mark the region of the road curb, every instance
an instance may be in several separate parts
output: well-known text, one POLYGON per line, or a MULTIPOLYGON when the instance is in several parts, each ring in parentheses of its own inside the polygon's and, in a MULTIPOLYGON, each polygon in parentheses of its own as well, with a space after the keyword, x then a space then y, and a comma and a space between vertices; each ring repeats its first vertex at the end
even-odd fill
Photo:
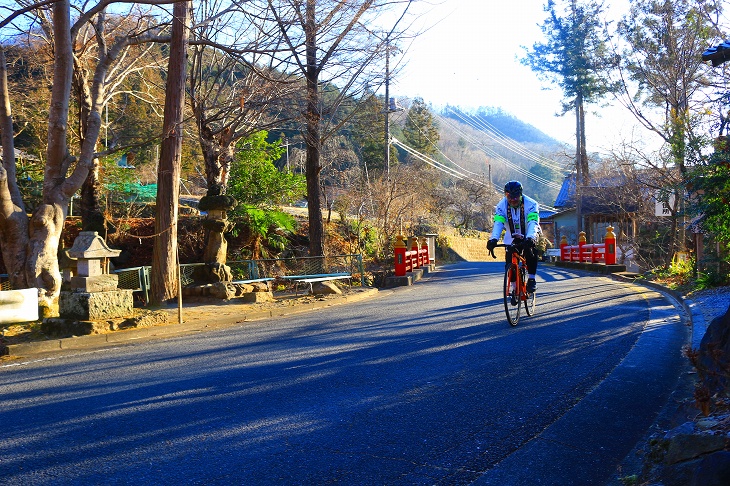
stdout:
POLYGON ((582 269, 559 266, 554 266, 557 268, 580 272, 587 274, 594 275, 597 273, 617 281, 644 286, 663 293, 669 296, 682 306, 686 314, 691 332, 691 345, 693 349, 697 349, 702 338, 707 328, 707 324, 701 312, 696 304, 690 299, 685 299, 681 293, 654 282, 648 281, 640 278, 627 276, 620 273, 610 273, 596 272, 586 269, 582 269))
MULTIPOLYGON (((617 465, 622 471, 635 470, 640 448, 657 425, 671 415, 672 397, 683 396, 689 362, 677 352, 656 353, 657 349, 675 349, 688 341, 688 330, 685 321, 691 317, 688 312, 682 312, 673 301, 681 302, 686 311, 684 300, 676 293, 657 285, 647 285, 649 309, 660 309, 650 315, 650 320, 631 350, 611 373, 593 390, 571 409, 529 442, 489 470, 471 484, 480 486, 529 484, 538 476, 541 484, 576 484, 576 478, 584 478, 600 470, 604 477, 593 476, 591 484, 613 484, 617 465), (627 444, 636 444, 630 452, 616 463, 605 463, 596 451, 614 450, 617 454, 627 444), (649 375, 654 377, 639 388, 635 386, 640 376, 649 375), (636 425, 649 423, 648 429, 636 425)), ((573 272, 594 276, 609 276, 593 272, 568 269, 573 272)), ((613 277, 614 282, 629 284, 638 283, 628 279, 613 277)))
MULTIPOLYGON (((242 312, 234 317, 224 318, 190 318, 182 323, 174 322, 169 324, 124 330, 101 334, 96 334, 15 344, 6 346, 6 356, 13 358, 24 358, 61 351, 102 348, 111 345, 118 345, 140 340, 162 338, 230 327, 247 322, 273 318, 279 318, 333 306, 353 303, 376 296, 380 291, 376 288, 367 288, 352 293, 330 298, 278 308, 262 309, 252 309, 246 304, 242 304, 242 312)), ((164 309, 172 319, 177 319, 177 309, 164 309)), ((183 308, 183 316, 194 314, 193 308, 183 308)))
POLYGON ((654 282, 648 281, 638 278, 632 278, 624 275, 614 274, 610 276, 616 280, 644 286, 669 295, 683 307, 687 316, 689 325, 691 332, 691 340, 690 344, 693 349, 698 349, 702 338, 706 331, 708 325, 699 307, 690 299, 686 299, 681 293, 654 282))

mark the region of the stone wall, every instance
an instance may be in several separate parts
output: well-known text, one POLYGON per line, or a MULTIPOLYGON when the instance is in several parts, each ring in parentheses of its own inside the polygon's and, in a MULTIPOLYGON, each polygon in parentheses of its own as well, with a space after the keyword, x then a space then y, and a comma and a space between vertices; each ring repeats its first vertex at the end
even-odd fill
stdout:
MULTIPOLYGON (((446 237, 451 256, 458 260, 471 261, 495 261, 489 254, 486 248, 487 239, 469 238, 450 235, 446 237)), ((496 248, 495 253, 498 260, 504 260, 504 248, 496 248)))

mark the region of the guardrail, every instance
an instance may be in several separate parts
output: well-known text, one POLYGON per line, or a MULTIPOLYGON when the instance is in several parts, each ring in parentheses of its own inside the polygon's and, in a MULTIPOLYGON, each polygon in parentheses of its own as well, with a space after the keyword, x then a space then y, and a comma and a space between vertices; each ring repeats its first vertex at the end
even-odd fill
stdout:
MULTIPOLYGON (((240 281, 282 278, 291 275, 301 276, 325 274, 345 273, 359 280, 361 286, 365 286, 364 269, 361 254, 349 254, 347 255, 335 255, 319 257, 297 257, 273 259, 233 260, 227 261, 226 265, 230 267, 234 281, 240 281)), ((114 270, 119 276, 119 288, 134 290, 145 305, 149 302, 150 274, 151 266, 144 266, 114 270)), ((193 283, 195 268, 207 265, 204 263, 180 264, 181 282, 183 286, 193 283)))
POLYGON ((588 244, 586 241, 585 232, 579 232, 579 240, 577 245, 568 245, 567 238, 564 234, 560 244, 560 257, 561 261, 593 263, 603 263, 607 265, 616 265, 616 237, 613 231, 613 227, 609 225, 603 243, 588 244))
POLYGON ((428 241, 426 237, 409 237, 411 249, 409 251, 403 235, 397 235, 394 247, 394 255, 395 277, 405 277, 406 273, 430 264, 428 241))

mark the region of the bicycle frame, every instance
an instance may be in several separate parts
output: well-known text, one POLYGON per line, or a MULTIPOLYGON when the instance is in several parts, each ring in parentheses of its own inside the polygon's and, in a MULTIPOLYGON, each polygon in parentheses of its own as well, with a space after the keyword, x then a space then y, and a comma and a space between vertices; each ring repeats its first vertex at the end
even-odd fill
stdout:
MULTIPOLYGON (((514 245, 500 244, 496 247, 504 247, 511 256, 511 261, 506 264, 504 282, 503 295, 505 311, 508 321, 512 326, 516 326, 519 320, 520 313, 520 309, 524 303, 525 310, 528 316, 534 313, 535 294, 527 292, 526 286, 527 282, 526 274, 527 268, 527 263, 526 259, 522 254, 523 249, 514 245)), ((496 259, 494 252, 490 250, 492 257, 496 259)))

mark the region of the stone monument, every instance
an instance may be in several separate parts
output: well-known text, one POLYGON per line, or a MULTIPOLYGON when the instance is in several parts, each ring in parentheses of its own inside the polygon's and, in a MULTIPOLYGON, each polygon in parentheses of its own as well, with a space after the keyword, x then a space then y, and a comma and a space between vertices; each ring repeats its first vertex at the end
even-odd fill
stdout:
POLYGON ((198 206, 201 211, 207 211, 207 216, 203 221, 203 225, 206 231, 206 239, 203 258, 205 265, 193 275, 194 281, 206 283, 229 282, 233 279, 230 268, 226 265, 228 244, 224 234, 230 230, 231 224, 227 217, 226 212, 232 209, 238 204, 234 197, 223 195, 207 195, 201 199, 198 206))
POLYGON ((109 259, 118 256, 122 250, 111 250, 97 232, 89 231, 82 231, 75 240, 73 246, 65 253, 68 258, 76 261, 76 272, 70 279, 69 290, 61 291, 59 299, 59 318, 45 318, 41 328, 46 335, 81 335, 106 330, 118 328, 118 324, 112 324, 113 319, 123 320, 134 315, 132 290, 118 289, 118 275, 109 273, 108 266, 109 259))

